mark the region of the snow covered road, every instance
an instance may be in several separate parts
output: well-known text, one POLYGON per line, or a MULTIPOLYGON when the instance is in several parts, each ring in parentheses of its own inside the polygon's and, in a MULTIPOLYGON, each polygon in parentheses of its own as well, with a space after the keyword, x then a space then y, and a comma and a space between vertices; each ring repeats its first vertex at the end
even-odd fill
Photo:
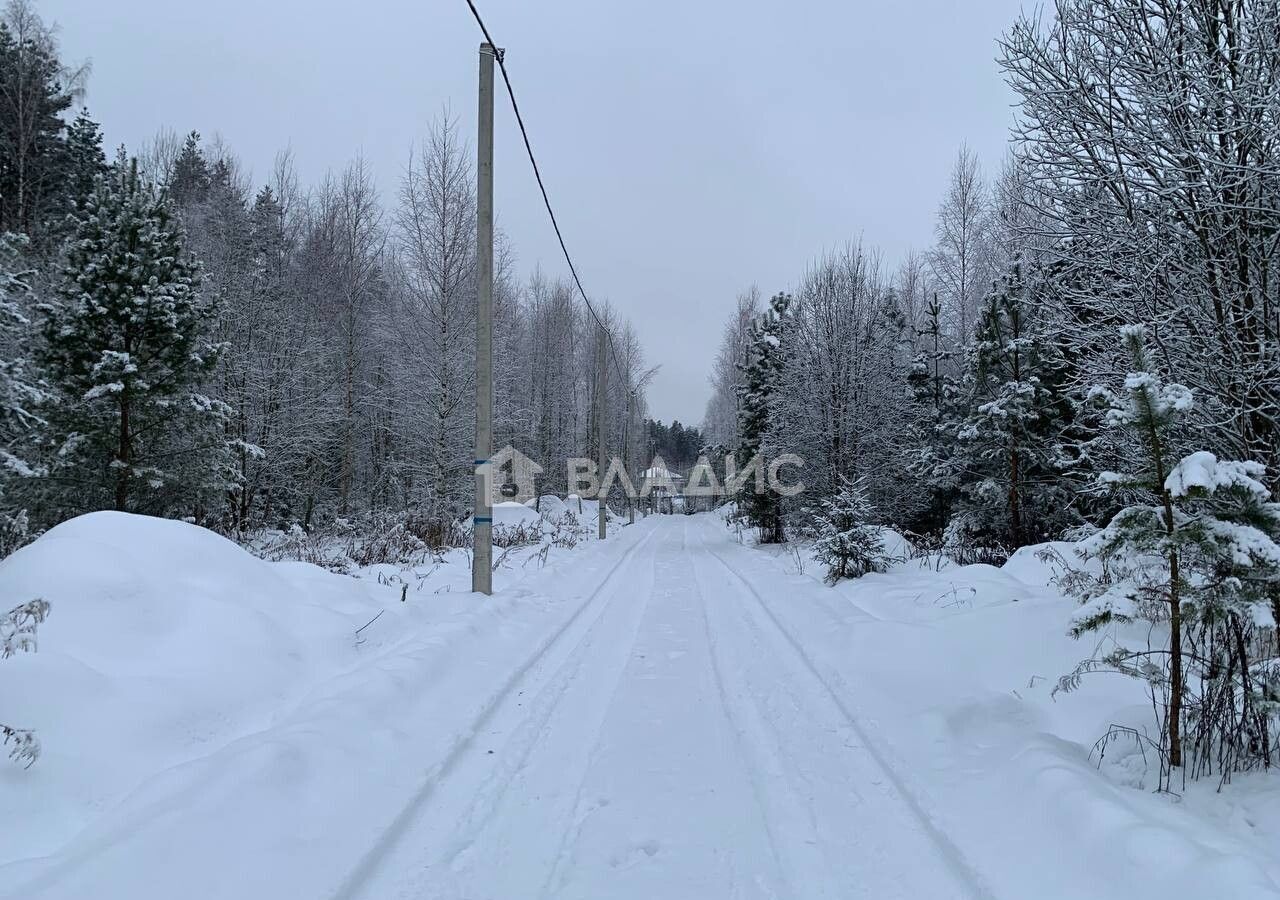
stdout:
POLYGON ((718 515, 652 516, 574 549, 525 547, 505 558, 491 600, 458 591, 468 576, 461 554, 426 571, 403 603, 400 583, 336 575, 299 563, 265 563, 204 529, 164 520, 102 512, 66 523, 0 564, 0 591, 48 597, 54 608, 40 651, 6 662, 6 708, 39 729, 47 750, 33 769, 0 768, 0 897, 27 900, 397 900, 718 900, 722 898, 998 898, 1002 900, 1280 898, 1280 791, 1270 775, 1242 776, 1220 794, 1209 782, 1175 796, 1150 793, 1140 748, 1113 747, 1102 773, 1092 745, 1113 721, 1143 724, 1146 700, 1131 680, 1099 678, 1054 701, 1052 681, 1088 651, 1064 635, 1072 603, 1048 585, 1050 572, 1031 551, 1002 568, 908 563, 830 588, 787 550, 742 546, 718 515))
POLYGON ((948 838, 941 833, 749 584, 736 575, 724 555, 751 552, 732 544, 713 518, 655 517, 639 526, 648 532, 597 588, 583 629, 566 633, 511 687, 475 741, 357 871, 340 897, 491 898, 982 897, 989 893, 948 838))

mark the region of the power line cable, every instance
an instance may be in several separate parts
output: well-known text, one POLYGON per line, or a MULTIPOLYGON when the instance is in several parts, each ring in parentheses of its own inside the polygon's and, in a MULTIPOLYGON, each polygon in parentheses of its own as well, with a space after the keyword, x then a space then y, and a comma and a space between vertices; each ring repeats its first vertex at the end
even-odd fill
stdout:
MULTIPOLYGON (((514 91, 504 60, 505 52, 497 47, 473 0, 466 1, 488 44, 493 50, 508 94, 530 163, 549 217, 570 272, 589 313, 597 325, 604 331, 618 372, 629 374, 622 365, 612 333, 596 312, 584 289, 568 249, 549 198, 514 91)), ((634 389, 628 385, 628 390, 634 395, 634 389)))

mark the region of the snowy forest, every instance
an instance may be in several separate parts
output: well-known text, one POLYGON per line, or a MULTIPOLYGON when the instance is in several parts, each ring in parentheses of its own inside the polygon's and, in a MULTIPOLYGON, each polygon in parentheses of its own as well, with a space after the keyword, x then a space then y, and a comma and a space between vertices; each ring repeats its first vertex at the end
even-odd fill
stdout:
MULTIPOLYGON (((0 25, 0 107, 3 330, 4 477, 1 500, 6 552, 59 521, 93 510, 112 509, 185 519, 241 537, 265 528, 326 528, 335 521, 402 524, 432 545, 450 539, 449 526, 471 507, 475 410, 475 196, 472 153, 447 110, 426 126, 396 185, 378 185, 360 157, 315 185, 300 185, 289 152, 281 153, 265 183, 252 183, 230 147, 162 129, 145 147, 104 148, 99 125, 79 103, 90 72, 60 59, 56 37, 28 0, 12 0, 0 25)), ((495 447, 516 444, 544 464, 547 490, 564 492, 565 459, 591 451, 594 328, 568 280, 536 272, 526 284, 516 282, 513 247, 499 238, 495 278, 495 447)), ((626 371, 610 370, 607 429, 616 448, 643 428, 645 363, 631 327, 599 303, 626 371)))
MULTIPOLYGON (((1275 664, 1275 625, 1280 613, 1280 415, 1280 284, 1274 271, 1280 222, 1280 5, 1271 2, 1063 0, 1051 15, 1025 15, 1000 38, 997 61, 1018 99, 1009 156, 991 173, 963 146, 937 208, 934 245, 891 265, 866 240, 820 253, 790 292, 765 299, 756 286, 741 293, 718 346, 705 422, 707 438, 723 452, 793 452, 805 457, 807 492, 795 498, 755 497, 745 509, 765 542, 851 530, 869 522, 891 526, 958 561, 1002 564, 1019 547, 1060 539, 1078 540, 1102 575, 1078 574, 1073 586, 1084 605, 1071 626, 1077 635, 1118 622, 1151 621, 1171 632, 1165 647, 1120 649, 1086 661, 1063 685, 1071 690, 1085 671, 1126 671, 1155 685, 1165 731, 1160 747, 1175 768, 1188 750, 1201 770, 1275 763, 1280 677, 1275 664)), ((855 555, 846 549, 833 572, 855 555)))
MULTIPOLYGON (((7 0, 0 11, 0 596, 1 899, 564 897, 1280 898, 1280 267, 1280 0, 1059 0, 991 23, 951 0, 859 6, 826 0, 829 38, 782 4, 714 0, 680 9, 688 34, 636 5, 460 3, 386 13, 408 35, 421 14, 440 32, 408 55, 342 32, 353 52, 410 58, 417 101, 468 92, 419 123, 395 173, 355 151, 392 108, 407 123, 404 82, 348 129, 321 122, 345 166, 305 179, 307 146, 272 154, 281 133, 259 125, 304 87, 281 73, 331 52, 302 39, 260 67, 250 27, 216 45, 219 65, 244 64, 248 87, 217 83, 223 117, 251 107, 233 148, 213 121, 166 121, 204 107, 137 97, 117 70, 110 119, 141 106, 150 138, 112 147, 93 111, 92 68, 34 0, 7 0), (942 118, 940 42, 980 48, 1002 105, 991 159, 942 118), (887 68, 843 27, 874 12, 883 28, 919 29, 921 83, 887 68), (492 457, 477 389, 491 219, 494 233, 492 457), (838 117, 858 142, 930 148, 882 172, 826 129, 838 117), (729 67, 704 51, 726 20, 752 66, 729 67), (783 109, 813 133, 773 126, 783 109), (505 38, 526 53, 507 71, 505 38), (520 241, 555 258, 522 258, 520 241)), ((125 0, 118 6, 161 32, 190 25, 125 0)), ((76 38, 106 41, 85 16, 76 38)))

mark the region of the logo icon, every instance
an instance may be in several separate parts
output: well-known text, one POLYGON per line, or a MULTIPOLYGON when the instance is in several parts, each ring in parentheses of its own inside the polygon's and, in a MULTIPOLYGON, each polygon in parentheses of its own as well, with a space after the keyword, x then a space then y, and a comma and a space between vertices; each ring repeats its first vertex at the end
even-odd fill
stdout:
POLYGON ((536 477, 544 471, 541 466, 509 444, 492 456, 486 465, 477 466, 477 474, 486 479, 491 503, 510 502, 525 503, 536 496, 536 477))

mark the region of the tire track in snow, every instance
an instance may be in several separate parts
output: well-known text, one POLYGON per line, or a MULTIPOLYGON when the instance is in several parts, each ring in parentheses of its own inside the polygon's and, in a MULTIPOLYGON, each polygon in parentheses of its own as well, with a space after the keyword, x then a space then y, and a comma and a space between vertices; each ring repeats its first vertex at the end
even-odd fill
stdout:
MULTIPOLYGON (((772 857, 778 870, 783 876, 784 886, 794 894, 792 886, 793 876, 789 862, 779 850, 779 843, 770 822, 769 808, 755 763, 759 760, 760 753, 746 749, 744 737, 745 726, 739 715, 734 712, 735 703, 730 700, 715 638, 710 623, 706 594, 703 590, 697 566, 692 566, 693 583, 701 609, 703 626, 714 683, 727 722, 743 757, 747 761, 755 802, 760 811, 772 857)), ((686 522, 684 532, 687 547, 688 526, 686 522)))
MULTIPOLYGON (((592 712, 588 752, 578 772, 571 806, 576 814, 579 807, 582 789, 595 749, 599 744, 602 727, 621 679, 651 597, 651 590, 640 590, 645 602, 629 606, 619 623, 608 622, 622 597, 630 598, 630 594, 614 593, 581 639, 529 702, 527 713, 511 731, 502 753, 503 763, 479 787, 465 819, 465 832, 453 840, 436 862, 455 866, 475 846, 503 809, 503 804, 513 785, 530 767, 536 753, 545 752, 548 740, 558 736, 552 722, 576 684, 583 684, 584 668, 592 677, 588 685, 591 693, 600 695, 592 712), (622 641, 606 644, 604 657, 592 657, 602 633, 608 640, 622 636, 622 641)), ((627 584, 629 591, 653 577, 651 573, 627 584)), ((647 554, 652 566, 656 566, 656 555, 647 554)), ((564 844, 563 835, 558 848, 564 844)), ((571 827, 565 826, 562 835, 571 827)))
MULTIPOLYGON (((758 770, 731 722, 705 634, 701 599, 689 576, 694 561, 688 529, 682 519, 665 519, 651 599, 584 778, 573 815, 552 820, 572 823, 541 897, 715 897, 775 900, 806 895, 787 883, 769 822, 759 801, 758 770)), ((529 896, 530 891, 474 891, 476 897, 529 896)))
MULTIPOLYGON (((357 861, 348 876, 330 896, 330 900, 353 900, 361 896, 372 876, 411 826, 434 792, 438 784, 449 775, 475 743, 476 738, 541 661, 560 646, 587 610, 597 605, 596 601, 640 550, 653 541, 656 530, 651 528, 650 532, 625 551, 621 558, 610 568, 600 582, 566 620, 535 648, 488 699, 482 710, 459 736, 440 761, 429 769, 423 783, 397 815, 388 823, 374 843, 357 861)), ((578 643, 585 640, 591 629, 607 611, 610 605, 607 601, 601 610, 578 638, 578 643)))
POLYGON ((570 851, 580 836, 583 827, 590 817, 591 809, 584 809, 583 801, 586 783, 591 770, 592 763, 598 753, 602 738, 604 721, 610 710, 625 672, 627 662, 634 650, 641 623, 651 604, 654 584, 651 585, 631 633, 628 653, 623 655, 623 663, 619 668, 610 693, 609 700, 594 730, 593 744, 585 765, 580 772, 574 792, 573 810, 569 825, 563 830, 551 865, 537 895, 540 900, 555 896, 555 891, 563 887, 565 867, 571 856, 570 851))
POLYGON ((952 839, 946 834, 925 808, 902 774, 891 764, 882 748, 862 724, 828 677, 824 675, 790 629, 783 625, 754 586, 736 572, 712 546, 712 542, 704 538, 702 544, 707 556, 711 557, 736 581, 743 587, 797 662, 799 669, 806 672, 830 701, 860 741, 863 747, 931 841, 950 870, 976 900, 994 900, 995 896, 980 873, 975 869, 952 839))
MULTIPOLYGON (((903 815, 902 801, 873 768, 869 771, 851 728, 822 691, 815 692, 808 678, 780 677, 776 641, 738 600, 736 592, 724 602, 715 602, 715 617, 708 606, 708 628, 725 639, 711 642, 725 657, 724 670, 737 673, 733 697, 739 718, 750 727, 765 772, 771 774, 768 800, 783 836, 792 870, 804 874, 804 889, 795 895, 804 898, 866 896, 881 900, 969 896, 969 886, 946 867, 940 867, 947 886, 919 884, 920 877, 931 881, 930 874, 903 877, 904 863, 896 837, 900 832, 884 814, 887 802, 890 814, 903 815), (879 813, 874 828, 857 813, 879 813)), ((903 824, 910 832, 921 832, 909 816, 903 824)))

